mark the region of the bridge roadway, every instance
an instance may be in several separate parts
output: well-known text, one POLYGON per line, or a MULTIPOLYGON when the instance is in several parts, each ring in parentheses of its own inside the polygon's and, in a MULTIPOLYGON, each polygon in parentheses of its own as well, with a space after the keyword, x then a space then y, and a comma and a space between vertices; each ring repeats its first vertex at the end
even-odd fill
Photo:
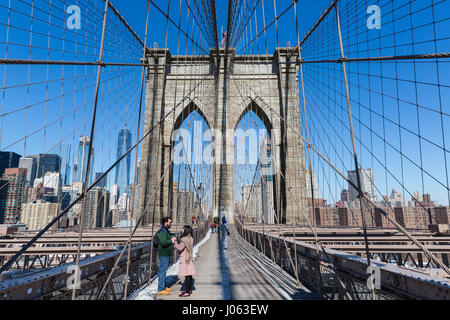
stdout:
MULTIPOLYGON (((190 297, 182 298, 178 297, 184 280, 174 276, 168 276, 170 286, 173 290, 169 296, 155 296, 156 278, 151 288, 147 288, 140 292, 135 300, 147 300, 151 299, 162 300, 282 300, 319 299, 318 295, 313 293, 303 286, 296 286, 296 280, 289 275, 265 256, 244 241, 233 227, 232 236, 228 239, 228 250, 220 250, 219 237, 217 233, 210 234, 209 239, 199 248, 195 262, 196 273, 194 277, 194 288, 193 293, 190 297)), ((177 265, 173 265, 172 272, 177 270, 177 265)))

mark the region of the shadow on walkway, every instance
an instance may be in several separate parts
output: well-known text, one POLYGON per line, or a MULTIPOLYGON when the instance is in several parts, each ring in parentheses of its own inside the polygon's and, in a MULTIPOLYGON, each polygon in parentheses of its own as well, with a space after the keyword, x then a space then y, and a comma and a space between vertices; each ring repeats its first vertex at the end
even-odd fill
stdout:
POLYGON ((227 251, 223 249, 221 240, 222 238, 221 232, 219 232, 217 237, 220 259, 221 274, 222 282, 222 290, 223 300, 233 300, 233 297, 231 285, 229 277, 229 272, 226 255, 225 252, 227 251))

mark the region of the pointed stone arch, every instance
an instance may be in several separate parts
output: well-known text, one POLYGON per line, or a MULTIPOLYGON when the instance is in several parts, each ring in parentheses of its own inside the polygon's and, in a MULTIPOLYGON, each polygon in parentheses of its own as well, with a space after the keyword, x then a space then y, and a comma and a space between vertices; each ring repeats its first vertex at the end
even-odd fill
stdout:
MULTIPOLYGON (((239 117, 236 118, 233 123, 234 125, 234 132, 236 132, 237 128, 246 115, 252 112, 261 120, 267 131, 270 138, 270 142, 272 146, 272 153, 271 157, 277 154, 277 149, 274 145, 277 137, 277 135, 274 130, 274 126, 266 113, 263 108, 259 106, 259 104, 249 98, 250 101, 246 108, 245 107, 239 117)), ((273 192, 270 196, 271 205, 273 206, 274 214, 278 214, 281 212, 277 194, 278 180, 278 173, 274 171, 272 183, 274 185, 269 187, 273 192)), ((274 223, 274 219, 270 218, 267 211, 267 215, 263 220, 260 216, 256 217, 260 219, 265 223, 274 223)), ((264 201, 263 199, 268 200, 267 194, 263 195, 263 185, 260 185, 262 194, 261 195, 261 200, 264 201)), ((261 207, 264 212, 264 203, 262 203, 261 207)), ((270 211, 271 209, 266 206, 266 210, 270 211)), ((274 162, 272 159, 272 166, 274 166, 274 162)), ((259 159, 260 154, 256 155, 259 159)), ((244 199, 242 199, 243 203, 245 203, 244 199)))
MULTIPOLYGON (((170 150, 171 158, 174 151, 175 153, 175 135, 176 131, 180 129, 183 124, 193 113, 198 113, 205 122, 209 129, 211 129, 210 120, 208 120, 208 117, 198 105, 191 101, 182 109, 176 113, 174 124, 166 130, 171 130, 170 137, 171 137, 170 144, 170 150)), ((167 215, 172 218, 174 223, 190 223, 185 219, 179 219, 175 214, 176 201, 174 195, 174 162, 170 163, 168 189, 168 211, 167 215)), ((192 197, 191 202, 195 201, 192 197)))

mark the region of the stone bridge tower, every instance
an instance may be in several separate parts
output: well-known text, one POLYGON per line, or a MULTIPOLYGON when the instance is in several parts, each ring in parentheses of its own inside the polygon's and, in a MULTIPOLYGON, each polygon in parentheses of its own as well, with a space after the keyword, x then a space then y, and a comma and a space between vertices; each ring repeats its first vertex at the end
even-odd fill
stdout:
POLYGON ((298 207, 302 208, 303 213, 307 214, 304 146, 299 137, 280 118, 286 119, 290 127, 301 133, 297 61, 298 53, 294 48, 278 48, 273 55, 247 56, 236 56, 232 48, 226 54, 224 49, 210 51, 210 56, 171 56, 168 49, 150 49, 147 55, 147 84, 145 114, 145 134, 151 128, 160 123, 143 142, 140 169, 140 182, 138 215, 144 212, 143 225, 158 223, 162 216, 172 216, 172 169, 170 165, 173 151, 172 134, 195 109, 212 129, 222 133, 223 140, 215 137, 213 175, 213 210, 215 216, 227 216, 231 222, 234 208, 233 191, 233 164, 234 144, 233 133, 240 120, 251 110, 259 116, 271 134, 273 145, 272 153, 277 171, 275 176, 274 201, 277 214, 283 223, 307 223, 298 207), (184 97, 191 91, 189 99, 184 97), (167 115, 175 107, 175 111, 167 115))

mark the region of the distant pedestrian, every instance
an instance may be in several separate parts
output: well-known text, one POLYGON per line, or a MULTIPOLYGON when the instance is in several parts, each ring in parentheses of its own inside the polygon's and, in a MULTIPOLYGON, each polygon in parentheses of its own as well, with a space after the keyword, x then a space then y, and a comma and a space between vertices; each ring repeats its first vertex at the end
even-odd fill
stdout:
POLYGON ((214 233, 215 231, 215 223, 213 222, 211 226, 211 233, 214 233))
POLYGON ((226 251, 228 244, 228 236, 230 236, 230 230, 225 217, 222 218, 222 223, 220 227, 222 242, 222 246, 226 251))
POLYGON ((193 246, 194 242, 193 237, 193 231, 191 226, 186 225, 183 228, 184 231, 180 239, 175 242, 175 247, 180 253, 179 268, 178 275, 180 278, 185 276, 184 289, 178 297, 189 297, 192 293, 192 287, 193 277, 192 277, 195 273, 195 268, 193 260, 193 246))
POLYGON ((156 234, 157 240, 159 242, 158 247, 159 266, 158 273, 158 290, 157 295, 170 295, 171 289, 167 287, 166 282, 166 276, 170 260, 170 258, 173 253, 173 245, 175 241, 175 237, 171 238, 171 235, 169 230, 171 226, 172 221, 169 217, 165 217, 161 219, 161 227, 156 234))

